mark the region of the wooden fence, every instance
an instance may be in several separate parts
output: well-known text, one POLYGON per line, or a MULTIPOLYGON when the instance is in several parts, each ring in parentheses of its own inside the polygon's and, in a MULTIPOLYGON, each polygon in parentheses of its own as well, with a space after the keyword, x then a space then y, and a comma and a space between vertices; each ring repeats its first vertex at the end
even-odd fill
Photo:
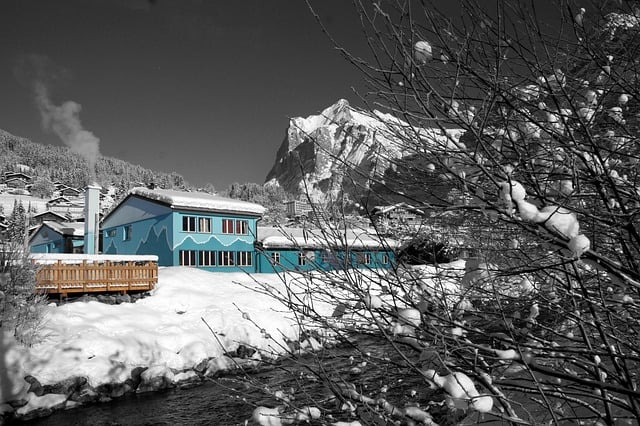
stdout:
POLYGON ((115 292, 125 293, 130 292, 145 291, 153 289, 158 280, 158 267, 157 262, 151 261, 91 261, 84 260, 80 263, 65 263, 58 259, 55 263, 47 264, 37 264, 36 279, 36 291, 43 293, 52 293, 64 296, 70 293, 115 292))

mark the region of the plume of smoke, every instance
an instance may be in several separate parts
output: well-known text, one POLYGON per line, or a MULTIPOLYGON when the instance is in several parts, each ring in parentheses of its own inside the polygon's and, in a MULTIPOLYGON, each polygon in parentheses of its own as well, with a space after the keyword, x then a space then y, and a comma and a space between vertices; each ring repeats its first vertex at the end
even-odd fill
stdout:
POLYGON ((35 101, 40 113, 43 130, 56 134, 66 146, 76 153, 82 156, 88 162, 90 178, 95 178, 95 168, 99 152, 99 138, 83 128, 79 117, 81 105, 73 101, 68 101, 56 106, 51 99, 49 89, 54 83, 71 78, 69 71, 54 64, 47 56, 31 54, 19 57, 14 69, 14 74, 17 80, 34 91, 35 101))
POLYGON ((50 131, 57 135, 70 149, 85 158, 88 163, 91 178, 94 177, 96 164, 99 153, 99 138, 89 131, 83 128, 79 117, 81 109, 81 105, 73 101, 67 101, 60 105, 56 105, 51 101, 47 87, 42 82, 36 81, 34 85, 36 103, 40 111, 42 122, 42 126, 45 130, 50 131))

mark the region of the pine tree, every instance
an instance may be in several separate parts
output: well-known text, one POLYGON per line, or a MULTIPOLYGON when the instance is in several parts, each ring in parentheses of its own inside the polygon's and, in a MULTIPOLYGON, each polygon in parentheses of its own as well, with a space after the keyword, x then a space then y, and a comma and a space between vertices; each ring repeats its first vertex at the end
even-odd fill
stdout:
POLYGON ((23 242, 25 238, 26 232, 27 216, 26 211, 21 201, 15 200, 13 210, 11 214, 8 219, 8 235, 9 241, 14 242, 23 242))

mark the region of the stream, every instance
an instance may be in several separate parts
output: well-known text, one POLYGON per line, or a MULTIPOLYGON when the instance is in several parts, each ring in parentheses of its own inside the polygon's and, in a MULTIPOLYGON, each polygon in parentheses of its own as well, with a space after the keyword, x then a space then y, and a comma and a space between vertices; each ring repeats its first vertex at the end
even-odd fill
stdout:
MULTIPOLYGON (((91 404, 64 411, 58 411, 47 417, 20 422, 14 421, 8 424, 65 426, 72 425, 242 425, 250 418, 256 406, 273 407, 284 404, 274 396, 278 391, 292 397, 290 403, 296 407, 313 406, 321 407, 324 415, 331 414, 335 420, 353 420, 349 413, 339 409, 342 404, 331 398, 332 394, 324 383, 311 374, 307 366, 316 368, 319 362, 336 381, 356 381, 371 393, 393 400, 393 396, 404 397, 418 387, 414 380, 407 379, 397 366, 381 359, 387 357, 393 357, 392 349, 379 341, 363 336, 357 340, 362 351, 348 345, 342 345, 296 359, 290 358, 282 359, 267 367, 244 375, 240 372, 214 378, 196 387, 178 388, 157 392, 128 395, 108 402, 91 404)), ((431 396, 426 393, 416 396, 416 403, 419 397, 431 396)))

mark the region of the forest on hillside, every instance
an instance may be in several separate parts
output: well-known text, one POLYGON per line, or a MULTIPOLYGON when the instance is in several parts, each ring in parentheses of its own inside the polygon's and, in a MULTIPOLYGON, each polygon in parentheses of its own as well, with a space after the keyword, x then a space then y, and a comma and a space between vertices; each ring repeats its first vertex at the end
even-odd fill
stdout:
MULTIPOLYGON (((103 188, 112 185, 118 188, 118 194, 123 195, 132 187, 154 185, 159 188, 170 189, 195 190, 181 175, 175 172, 168 173, 156 171, 115 158, 100 156, 97 161, 95 178, 90 177, 88 164, 85 158, 66 147, 40 144, 25 138, 18 137, 0 129, 0 173, 24 171, 24 166, 30 167, 28 174, 34 178, 34 188, 44 182, 53 182, 58 181, 73 187, 82 188, 95 179, 103 188)), ((281 187, 251 183, 233 183, 228 188, 218 191, 210 184, 196 190, 211 193, 218 193, 223 196, 261 204, 267 208, 268 212, 264 219, 268 223, 275 223, 285 218, 284 201, 288 200, 288 195, 281 187)), ((34 195, 43 194, 48 191, 33 192, 34 195)))
MULTIPOLYGON (((0 174, 10 171, 18 171, 19 165, 26 165, 31 169, 29 173, 33 178, 43 178, 53 182, 60 181, 70 186, 80 188, 86 186, 91 180, 87 161, 80 155, 66 147, 40 144, 33 142, 28 139, 15 136, 0 129, 0 174)), ((111 157, 100 156, 97 161, 95 181, 103 186, 115 185, 124 193, 132 186, 155 184, 164 188, 177 188, 186 189, 190 186, 181 175, 174 172, 168 173, 155 171, 111 157)))

